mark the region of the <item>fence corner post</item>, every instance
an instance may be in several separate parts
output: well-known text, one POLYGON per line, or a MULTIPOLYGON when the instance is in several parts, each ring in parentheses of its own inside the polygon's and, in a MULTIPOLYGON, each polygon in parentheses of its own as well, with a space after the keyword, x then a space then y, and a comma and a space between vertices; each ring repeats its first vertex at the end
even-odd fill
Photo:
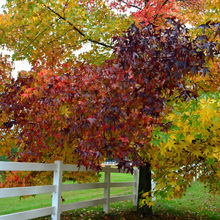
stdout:
POLYGON ((52 215, 52 220, 60 220, 61 210, 61 203, 62 185, 62 161, 55 161, 56 169, 54 171, 53 181, 53 185, 56 186, 56 190, 57 191, 53 192, 52 199, 52 205, 54 208, 54 213, 52 215))
POLYGON ((104 211, 107 215, 109 213, 110 207, 110 166, 108 165, 104 167, 106 168, 105 172, 105 181, 106 185, 104 189, 104 197, 106 200, 104 206, 104 211))
POLYGON ((133 206, 137 206, 138 194, 138 168, 134 168, 133 179, 133 184, 134 182, 133 189, 133 206))

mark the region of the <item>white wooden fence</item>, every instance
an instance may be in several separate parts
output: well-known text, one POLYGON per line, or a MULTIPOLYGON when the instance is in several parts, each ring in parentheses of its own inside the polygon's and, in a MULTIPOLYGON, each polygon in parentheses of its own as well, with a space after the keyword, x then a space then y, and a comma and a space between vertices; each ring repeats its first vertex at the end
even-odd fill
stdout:
POLYGON ((75 165, 70 165, 64 164, 60 161, 57 161, 53 164, 34 163, 14 162, 0 162, 0 171, 53 171, 54 175, 53 180, 53 185, 36 186, 26 187, 0 188, 0 198, 13 197, 20 196, 41 194, 48 193, 52 193, 52 207, 48 207, 21 212, 5 215, 0 216, 0 220, 22 220, 29 219, 51 215, 52 220, 60 220, 60 216, 62 212, 90 206, 94 206, 100 204, 104 204, 104 212, 108 214, 109 210, 110 202, 113 202, 126 200, 133 199, 133 205, 136 206, 137 204, 138 190, 138 169, 134 170, 133 178, 133 182, 110 182, 110 173, 119 173, 119 170, 116 168, 112 168, 108 166, 103 167, 102 172, 105 172, 105 183, 75 184, 62 184, 62 175, 63 171, 90 171, 83 167, 79 168, 75 165), (61 204, 61 193, 65 191, 69 191, 87 189, 95 189, 98 188, 104 188, 104 198, 91 200, 68 204, 61 204), (128 186, 133 186, 133 194, 121 196, 110 197, 110 187, 126 187, 128 186))

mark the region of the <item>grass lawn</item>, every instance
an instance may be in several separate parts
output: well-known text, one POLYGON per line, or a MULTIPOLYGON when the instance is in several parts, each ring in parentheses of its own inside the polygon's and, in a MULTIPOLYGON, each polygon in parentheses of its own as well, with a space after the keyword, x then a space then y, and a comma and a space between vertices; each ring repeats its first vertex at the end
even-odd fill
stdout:
POLYGON ((155 213, 167 214, 167 215, 171 214, 175 214, 177 216, 184 216, 185 218, 189 217, 190 218, 193 216, 197 216, 198 219, 220 219, 220 196, 216 196, 215 198, 209 193, 207 188, 205 188, 203 184, 199 182, 194 182, 191 187, 189 187, 185 195, 180 199, 175 199, 168 201, 162 199, 158 199, 155 204, 154 209, 153 209, 155 213))
MULTIPOLYGON (((204 188, 203 184, 199 182, 194 182, 188 190, 185 196, 180 199, 175 199, 168 201, 158 198, 157 199, 153 208, 153 211, 155 215, 153 219, 220 219, 220 196, 212 197, 206 188, 204 188)), ((124 201, 111 204, 111 213, 108 215, 103 214, 103 205, 98 205, 100 206, 86 208, 64 213, 62 219, 117 219, 117 220, 121 219, 125 220, 130 219, 134 220, 138 218, 132 205, 132 201, 124 201)), ((51 206, 51 194, 44 194, 38 195, 35 198, 31 197, 25 199, 15 198, 0 199, 0 215, 27 210, 49 206, 51 206)), ((65 203, 69 203, 98 198, 102 198, 104 189, 93 189, 91 190, 84 190, 68 192, 64 192, 62 195, 65 200, 65 203)), ((111 181, 114 182, 132 181, 132 175, 115 173, 111 175, 111 181)), ((132 187, 126 187, 122 188, 111 188, 111 195, 123 195, 132 193, 132 187)), ((100 182, 104 182, 104 178, 102 175, 100 182)), ((41 218, 45 220, 49 218, 41 218)))
MULTIPOLYGON (((52 193, 50 194, 44 194, 38 195, 34 197, 22 198, 18 197, 6 198, 0 199, 0 215, 9 214, 14 212, 18 212, 33 209, 50 206, 52 205, 52 193)), ((100 188, 101 189, 80 190, 76 191, 64 192, 62 193, 62 197, 65 199, 64 204, 77 202, 87 200, 99 198, 103 198, 104 196, 104 189, 100 188)), ((120 182, 133 181, 133 176, 129 174, 125 174, 115 173, 111 175, 111 181, 114 182, 120 182)), ((111 188, 111 195, 115 195, 114 196, 130 194, 132 193, 132 187, 125 187, 121 188, 111 188)), ((100 179, 100 182, 104 182, 104 173, 101 173, 102 175, 100 179)), ((68 182, 66 184, 70 184, 73 182, 68 182)))

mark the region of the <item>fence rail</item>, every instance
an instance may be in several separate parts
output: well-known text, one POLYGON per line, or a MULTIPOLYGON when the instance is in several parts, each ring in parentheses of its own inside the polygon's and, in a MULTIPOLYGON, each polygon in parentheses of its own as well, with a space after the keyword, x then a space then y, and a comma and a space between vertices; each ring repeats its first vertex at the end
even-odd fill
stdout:
POLYGON ((101 172, 105 173, 105 183, 74 184, 62 184, 62 177, 63 171, 91 171, 84 167, 80 167, 80 169, 75 165, 63 164, 62 161, 57 161, 53 164, 34 163, 16 162, 0 162, 0 171, 53 171, 53 185, 40 186, 24 187, 0 188, 0 198, 12 197, 30 195, 34 195, 48 193, 52 193, 52 207, 48 207, 21 212, 5 215, 0 216, 0 220, 20 220, 31 219, 51 215, 52 220, 59 220, 62 212, 95 205, 104 204, 104 212, 107 213, 109 212, 110 203, 120 201, 132 199, 133 201, 133 205, 136 206, 137 204, 138 190, 138 169, 134 170, 133 178, 133 182, 111 182, 110 174, 115 173, 124 172, 109 166, 103 167, 101 172), (62 192, 66 191, 70 191, 88 189, 95 189, 98 188, 104 188, 104 198, 85 201, 67 204, 62 205, 61 198, 62 192), (127 195, 110 197, 110 187, 126 187, 128 186, 133 186, 133 194, 127 195))

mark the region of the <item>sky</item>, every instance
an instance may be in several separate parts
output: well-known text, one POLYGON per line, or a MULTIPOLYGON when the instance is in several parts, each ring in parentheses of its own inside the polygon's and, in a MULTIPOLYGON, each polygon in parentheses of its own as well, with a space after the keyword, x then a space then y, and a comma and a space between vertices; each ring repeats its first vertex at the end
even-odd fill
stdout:
MULTIPOLYGON (((22 70, 29 71, 31 69, 31 65, 29 64, 27 60, 23 60, 25 61, 15 61, 14 64, 14 69, 12 73, 12 76, 16 78, 18 74, 18 72, 22 70)), ((0 46, 0 53, 2 53, 4 55, 8 55, 12 56, 13 52, 14 51, 10 51, 5 49, 3 50, 0 46)), ((1 7, 5 4, 6 0, 0 0, 0 14, 4 12, 3 11, 1 7)))

